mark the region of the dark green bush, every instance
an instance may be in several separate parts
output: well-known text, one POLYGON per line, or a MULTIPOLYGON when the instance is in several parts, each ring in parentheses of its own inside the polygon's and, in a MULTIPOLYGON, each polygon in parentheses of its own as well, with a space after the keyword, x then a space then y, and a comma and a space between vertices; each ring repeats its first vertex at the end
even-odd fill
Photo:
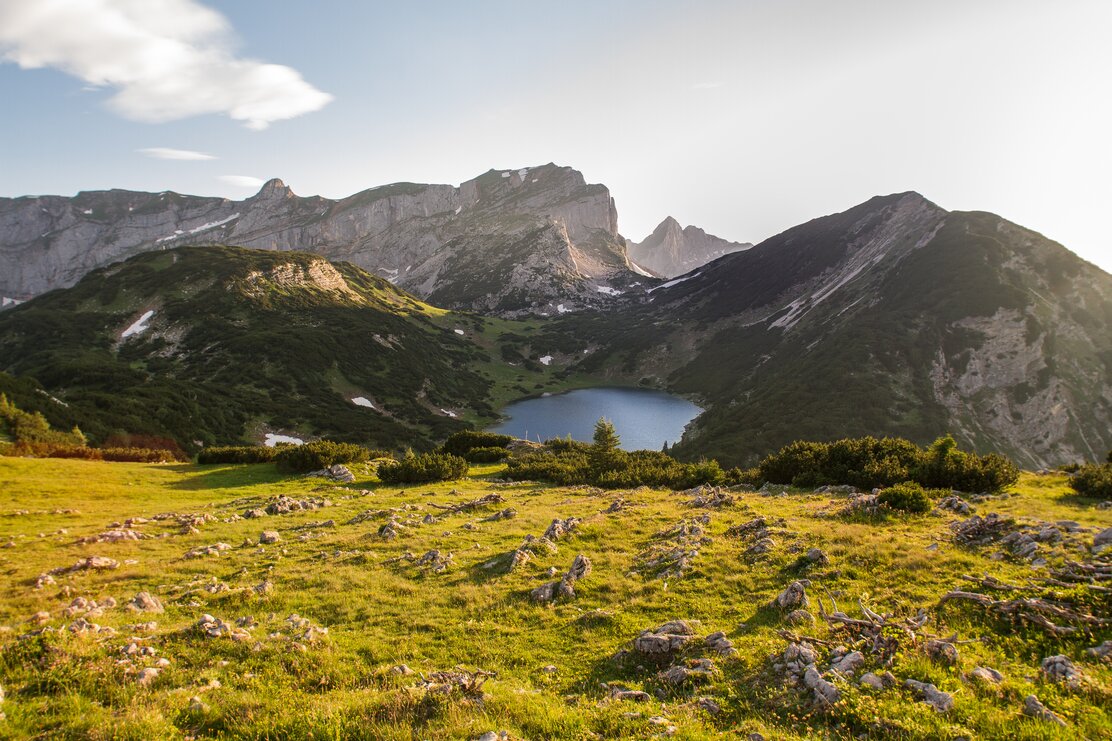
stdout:
POLYGON ((994 454, 982 456, 957 450, 955 442, 949 437, 940 438, 927 451, 904 439, 865 437, 839 440, 829 443, 797 441, 760 461, 757 472, 761 481, 809 488, 827 484, 852 485, 862 489, 892 486, 900 482, 912 480, 926 487, 950 488, 970 492, 996 492, 1018 480, 1018 468, 1005 457, 994 454))
POLYGON ((1069 484, 1074 490, 1085 496, 1112 499, 1112 463, 1106 463, 1101 465, 1094 464, 1081 466, 1071 478, 1069 484))
POLYGON ((998 491, 1016 482, 1019 477, 1019 470, 1009 459, 996 454, 980 456, 958 450, 952 437, 947 436, 937 439, 923 456, 923 461, 914 473, 915 480, 927 487, 945 488, 968 492, 989 492, 998 491))
POLYGON ((260 446, 217 446, 203 449, 197 456, 197 463, 202 464, 249 464, 271 462, 280 449, 279 448, 260 446))
POLYGON ((510 451, 505 448, 499 447, 477 447, 469 450, 462 455, 468 462, 475 463, 490 463, 504 460, 509 457, 510 451))
POLYGON ((881 490, 877 501, 890 509, 913 513, 924 513, 929 511, 932 506, 930 495, 920 484, 909 480, 881 490))
POLYGON ((340 443, 327 440, 320 440, 304 444, 278 448, 274 458, 280 471, 292 473, 305 473, 326 468, 333 465, 363 462, 370 459, 371 451, 364 447, 350 443, 340 443))
POLYGON ((512 480, 541 480, 563 485, 589 484, 605 488, 631 488, 644 485, 677 489, 684 489, 704 484, 716 485, 724 482, 726 477, 716 461, 703 461, 696 463, 683 463, 662 452, 645 450, 628 452, 618 448, 619 440, 609 423, 602 420, 596 428, 595 442, 589 445, 568 440, 546 442, 548 450, 529 454, 510 460, 505 475, 512 480))
POLYGON ((455 480, 464 477, 468 470, 468 462, 463 458, 455 455, 443 453, 427 453, 422 455, 408 456, 399 461, 384 463, 378 467, 378 476, 384 483, 423 483, 436 481, 455 480))
POLYGON ((449 454, 462 456, 474 449, 481 448, 505 448, 514 438, 510 436, 482 431, 466 430, 454 433, 448 437, 442 446, 442 451, 449 454))
POLYGON ((98 449, 104 461, 120 462, 165 463, 174 462, 178 459, 172 451, 164 448, 153 449, 128 447, 130 448, 108 448, 98 449))
POLYGON ((177 460, 171 451, 164 449, 126 448, 92 448, 82 445, 65 444, 41 442, 22 442, 7 446, 6 455, 46 458, 77 459, 99 461, 123 462, 158 463, 172 462, 177 460))

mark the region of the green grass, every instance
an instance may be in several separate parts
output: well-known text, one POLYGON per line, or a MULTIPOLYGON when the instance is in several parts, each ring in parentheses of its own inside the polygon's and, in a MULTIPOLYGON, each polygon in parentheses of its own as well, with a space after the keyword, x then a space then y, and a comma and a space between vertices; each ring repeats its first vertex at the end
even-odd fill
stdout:
MULTIPOLYGON (((402 488, 384 487, 364 469, 348 487, 279 475, 273 466, 146 465, 0 458, 0 546, 0 605, 0 684, 6 693, 0 735, 10 737, 107 738, 475 738, 485 731, 506 729, 513 738, 647 738, 661 731, 648 718, 664 716, 682 739, 725 738, 759 731, 772 738, 1097 738, 1112 735, 1112 669, 1085 657, 1083 649, 1111 636, 1050 641, 1035 629, 1007 630, 966 609, 934 610, 937 599, 969 573, 1021 584, 1036 574, 1027 565, 955 546, 947 537, 953 515, 929 514, 853 523, 830 517, 831 498, 803 492, 777 497, 739 493, 740 506, 711 512, 709 543, 683 579, 662 581, 627 575, 654 534, 685 517, 698 516, 676 492, 615 492, 520 485, 493 487, 501 465, 474 466, 467 481, 402 488), (929 681, 955 694, 955 711, 939 716, 898 688, 874 695, 845 683, 842 702, 827 714, 812 710, 802 691, 786 687, 770 670, 770 658, 787 644, 775 631, 788 627, 767 603, 801 572, 793 567, 801 548, 823 548, 831 563, 808 572, 814 596, 835 595, 842 610, 858 617, 858 597, 877 612, 911 616, 920 606, 933 612, 928 633, 985 641, 961 644, 958 668, 939 668, 909 641, 890 667, 897 677, 929 681), (640 703, 609 701, 599 682, 615 681, 654 692, 653 671, 619 667, 609 659, 642 631, 674 618, 698 620, 700 635, 723 629, 740 652, 735 659, 714 659, 720 673, 709 685, 640 703), (400 662, 425 675, 459 665, 496 672, 482 705, 421 691, 418 676, 395 677, 387 670, 400 662), (541 535, 553 517, 582 516, 583 527, 558 543, 559 550, 508 574, 481 565, 517 546, 526 534, 541 535), (114 521, 166 512, 214 515, 195 535, 156 521, 136 527, 155 538, 126 543, 79 545, 77 539, 102 532, 114 521), (565 571, 579 552, 593 560, 594 572, 576 584, 577 599, 547 607, 531 604, 527 591, 547 580, 548 566, 565 571), (758 515, 785 518, 789 534, 775 536, 777 547, 764 561, 743 558, 744 543, 724 535, 727 528, 758 515), (89 620, 118 629, 115 637, 71 636, 62 609, 76 596, 117 599, 121 605, 89 620), (277 494, 327 496, 334 507, 246 521, 233 517, 277 494), (1037 679, 1040 658, 1061 651, 1075 660, 1087 679, 1083 689, 1070 692, 1037 679), (200 637, 189 628, 204 612, 229 621, 249 616, 259 623, 248 642, 200 637), (58 576, 57 585, 34 590, 37 575, 93 554, 120 560, 119 570, 58 576), (392 542, 375 535, 385 516, 347 526, 356 513, 408 506, 397 518, 416 522, 392 542), (128 626, 152 619, 159 625, 145 643, 157 649, 157 658, 129 660, 120 652, 135 634, 128 626), (414 563, 390 560, 436 548, 454 554, 454 565, 444 574, 422 573, 414 563), (1023 697, 1032 692, 1070 723, 1062 729, 1020 717, 1023 697), (299 649, 284 621, 293 612, 329 629, 328 635, 299 649), (430 505, 466 501, 495 490, 507 503, 468 514, 446 515, 430 505), (155 593, 166 605, 165 615, 133 614, 121 606, 141 589, 155 593), (1007 677, 1001 686, 986 688, 963 681, 961 674, 979 665, 993 666, 1007 677), (140 687, 133 672, 161 656, 171 661, 149 687, 140 687), (234 546, 220 555, 184 561, 186 550, 220 541, 234 546), (51 632, 20 638, 37 627, 26 621, 38 611, 49 611, 51 632), (713 717, 690 702, 696 696, 712 697, 724 711, 713 717), (518 510, 514 519, 483 523, 481 518, 507 505, 518 510), (282 544, 255 546, 261 530, 278 529, 282 544), (632 503, 620 513, 602 513, 618 495, 632 503), (268 577, 275 589, 267 598, 249 590, 268 577), (215 582, 227 584, 229 591, 186 593, 215 582), (330 518, 336 527, 300 528, 330 518), (417 524, 429 512, 441 519, 435 524, 417 524)), ((1108 527, 1112 514, 1070 494, 1063 477, 1024 476, 1011 496, 980 504, 977 511, 1108 527)), ((790 629, 841 642, 821 620, 819 626, 790 629)), ((1080 554, 1063 549, 1052 562, 1080 554)))

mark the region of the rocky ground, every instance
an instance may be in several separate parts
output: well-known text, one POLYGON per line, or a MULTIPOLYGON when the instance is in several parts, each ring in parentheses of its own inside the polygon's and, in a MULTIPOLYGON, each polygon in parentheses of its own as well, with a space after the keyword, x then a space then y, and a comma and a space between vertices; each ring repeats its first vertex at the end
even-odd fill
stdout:
POLYGON ((548 738, 1095 738, 1112 736, 1111 511, 1070 493, 1063 477, 1026 475, 1011 493, 996 497, 954 496, 926 515, 879 516, 869 496, 837 487, 819 491, 613 491, 498 482, 498 466, 475 467, 466 481, 402 489, 381 486, 369 468, 353 469, 352 481, 281 476, 270 466, 165 466, 0 458, 0 736, 100 738, 394 738, 525 739, 548 738))

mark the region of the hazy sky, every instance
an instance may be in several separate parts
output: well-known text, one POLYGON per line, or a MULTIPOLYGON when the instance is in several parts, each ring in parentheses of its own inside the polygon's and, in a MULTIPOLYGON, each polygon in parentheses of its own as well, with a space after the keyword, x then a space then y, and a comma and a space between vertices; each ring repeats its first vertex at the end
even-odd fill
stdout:
POLYGON ((1106 225, 1112 201, 1112 1, 1047 1, 1014 0, 767 0, 606 0, 423 2, 242 0, 0 0, 0 195, 63 194, 113 187, 246 197, 267 177, 281 177, 300 195, 344 196, 371 186, 400 180, 457 183, 489 170, 557 162, 609 186, 617 202, 621 232, 639 241, 667 214, 729 239, 756 241, 811 218, 847 208, 874 195, 915 189, 947 209, 987 209, 1055 239, 1110 271, 1112 248, 1106 225))

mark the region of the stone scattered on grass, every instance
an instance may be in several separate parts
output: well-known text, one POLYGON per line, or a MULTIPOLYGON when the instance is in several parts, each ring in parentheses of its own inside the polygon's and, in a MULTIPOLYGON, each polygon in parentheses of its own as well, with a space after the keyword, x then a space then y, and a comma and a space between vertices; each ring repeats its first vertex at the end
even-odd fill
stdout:
POLYGON ((578 554, 575 558, 569 570, 559 581, 555 581, 544 584, 532 590, 529 597, 535 602, 542 603, 549 603, 561 599, 573 599, 575 595, 574 584, 591 573, 592 567, 590 560, 582 554, 578 554))
POLYGON ((774 600, 774 605, 782 610, 788 610, 790 611, 807 607, 809 603, 805 589, 810 583, 806 580, 797 580, 788 585, 774 600))
POLYGON ((969 673, 969 677, 973 678, 985 683, 998 684, 1002 682, 1004 678, 1000 672, 992 668, 978 666, 969 673))
POLYGON ((164 609, 162 603, 155 597, 148 592, 143 591, 136 594, 134 598, 128 603, 128 608, 133 611, 161 613, 164 609))
POLYGON ((1045 676, 1052 681, 1062 684, 1072 688, 1080 687, 1082 676, 1076 666, 1067 656, 1059 654, 1044 658, 1040 667, 1045 676))
MULTIPOLYGON (((119 568, 120 564, 117 560, 111 558, 100 556, 90 556, 79 560, 73 565, 69 567, 60 567, 55 569, 50 572, 52 574, 61 574, 78 572, 83 571, 99 571, 114 570, 119 568)), ((52 578, 50 581, 44 583, 53 583, 52 578)))
POLYGON ((906 679, 904 685, 910 690, 923 702, 929 705, 938 712, 942 713, 950 711, 954 705, 953 697, 948 693, 940 690, 933 684, 921 682, 913 679, 906 679))
POLYGON ((1064 726, 1066 725, 1065 720, 1060 716, 1047 708, 1034 694, 1026 696, 1024 703, 1023 714, 1030 717, 1064 726))
POLYGON ((925 646, 926 652, 929 658, 936 663, 948 666, 953 666, 957 664, 959 659, 959 654, 956 646, 952 643, 940 640, 929 640, 925 646))
POLYGON ((202 558, 202 557, 218 555, 222 552, 230 550, 231 546, 227 543, 220 542, 206 546, 199 546, 188 551, 182 557, 188 559, 202 558))
POLYGON ((264 544, 273 544, 281 542, 281 537, 278 531, 272 530, 262 531, 259 539, 259 543, 264 544))

